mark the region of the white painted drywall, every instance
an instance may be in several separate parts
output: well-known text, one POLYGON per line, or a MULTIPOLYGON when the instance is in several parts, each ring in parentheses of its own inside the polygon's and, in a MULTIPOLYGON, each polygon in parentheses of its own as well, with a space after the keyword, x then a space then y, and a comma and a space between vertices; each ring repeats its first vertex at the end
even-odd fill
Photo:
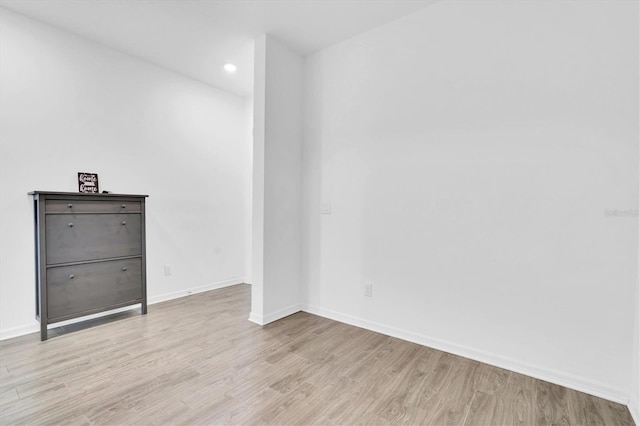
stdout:
POLYGON ((252 240, 251 244, 252 258, 252 275, 251 279, 252 289, 251 295, 252 299, 250 320, 258 324, 264 324, 264 272, 264 201, 265 179, 265 123, 266 89, 266 34, 254 40, 254 78, 253 113, 252 188, 252 240))
POLYGON ((302 76, 303 62, 301 57, 271 36, 263 35, 256 41, 254 67, 254 157, 253 182, 254 186, 253 223, 253 283, 251 320, 260 324, 268 323, 300 310, 302 293, 301 270, 301 234, 302 124, 301 120, 302 94, 302 76))
POLYGON ((244 278, 246 284, 252 284, 252 243, 253 237, 252 226, 253 216, 252 212, 253 206, 253 189, 252 191, 253 179, 253 116, 254 112, 253 101, 253 97, 249 97, 246 102, 245 113, 247 124, 245 131, 246 137, 245 145, 244 166, 245 185, 244 190, 244 251, 245 255, 244 262, 244 278))
POLYGON ((486 1, 480 2, 438 2, 419 12, 314 54, 305 61, 303 272, 306 282, 307 310, 469 356, 627 403, 629 396, 638 263, 638 217, 627 213, 638 205, 638 3, 625 1, 591 2, 486 1), (363 296, 363 281, 373 281, 373 298, 363 296), (332 213, 320 215, 321 204, 331 202, 332 213), (607 217, 606 211, 617 209, 622 216, 607 217))
POLYGON ((245 248, 245 192, 248 176, 245 158, 248 154, 246 100, 179 75, 6 10, 1 10, 0 39, 0 336, 5 337, 37 330, 35 318, 32 202, 27 192, 32 190, 77 191, 76 176, 77 171, 98 172, 100 189, 121 193, 148 194, 147 214, 148 294, 152 302, 222 285, 243 281, 245 248), (164 277, 164 264, 172 265, 173 276, 164 277))
MULTIPOLYGON (((635 319, 634 324, 635 328, 634 333, 634 342, 632 356, 631 394, 629 404, 629 409, 635 421, 636 425, 640 424, 640 228, 639 230, 638 238, 639 250, 637 261, 638 263, 638 279, 636 287, 636 292, 635 299, 636 303, 635 308, 635 319)), ((640 170, 640 155, 638 158, 639 164, 638 166, 640 170)), ((638 210, 640 210, 640 206, 636 206, 638 210)), ((640 180, 639 182, 639 192, 640 190, 640 180)), ((640 139, 638 143, 640 144, 640 139)))
POLYGON ((640 283, 636 292, 636 303, 637 301, 636 311, 634 341, 634 347, 632 357, 631 393, 629 405, 629 409, 633 417, 636 424, 640 424, 640 283))

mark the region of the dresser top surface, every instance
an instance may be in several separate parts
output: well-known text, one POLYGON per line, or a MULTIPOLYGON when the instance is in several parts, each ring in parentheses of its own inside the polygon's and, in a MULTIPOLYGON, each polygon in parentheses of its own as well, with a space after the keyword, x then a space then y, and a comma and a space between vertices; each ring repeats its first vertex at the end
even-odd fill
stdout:
POLYGON ((103 198, 121 198, 125 197, 130 198, 145 198, 149 195, 127 194, 105 193, 90 193, 68 192, 42 191, 33 191, 28 193, 29 195, 36 196, 41 195, 50 196, 73 197, 103 198))

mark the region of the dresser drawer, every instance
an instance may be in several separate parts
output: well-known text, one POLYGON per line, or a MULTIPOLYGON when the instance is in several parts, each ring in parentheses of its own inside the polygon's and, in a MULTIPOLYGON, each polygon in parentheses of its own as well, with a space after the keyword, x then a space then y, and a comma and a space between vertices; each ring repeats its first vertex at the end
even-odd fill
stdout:
POLYGON ((46 265, 137 255, 142 254, 141 227, 141 214, 114 214, 72 215, 51 214, 46 216, 46 265))
POLYGON ((46 213, 116 213, 141 212, 141 204, 139 201, 93 200, 57 200, 47 200, 45 204, 45 209, 46 213))
POLYGON ((51 321, 57 318, 67 318, 106 309, 113 306, 134 303, 142 299, 142 261, 140 258, 119 260, 60 267, 47 268, 47 300, 48 314, 51 321))

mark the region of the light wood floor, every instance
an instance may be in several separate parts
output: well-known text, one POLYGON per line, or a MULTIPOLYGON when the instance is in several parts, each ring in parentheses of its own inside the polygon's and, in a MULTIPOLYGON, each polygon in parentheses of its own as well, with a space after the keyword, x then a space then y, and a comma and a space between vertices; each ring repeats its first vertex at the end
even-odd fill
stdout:
POLYGON ((327 424, 540 425, 545 424, 634 425, 626 407, 542 381, 302 312, 264 327, 249 322, 250 286, 239 285, 150 306, 147 317, 129 313, 117 315, 118 320, 98 320, 90 327, 84 325, 58 330, 58 334, 42 344, 36 334, 0 342, 0 425, 26 424, 327 424))

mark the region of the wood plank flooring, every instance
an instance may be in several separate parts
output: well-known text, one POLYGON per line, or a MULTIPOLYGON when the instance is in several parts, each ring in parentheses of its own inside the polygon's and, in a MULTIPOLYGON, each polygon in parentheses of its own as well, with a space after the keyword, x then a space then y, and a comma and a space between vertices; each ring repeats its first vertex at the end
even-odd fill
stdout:
POLYGON ((625 406, 481 363, 305 313, 298 313, 261 328, 249 321, 250 286, 238 285, 150 306, 146 317, 130 312, 109 318, 53 330, 49 341, 40 343, 38 333, 0 342, 0 424, 106 424, 110 425, 275 424, 319 424, 334 425, 367 424, 484 425, 634 425, 625 406))

